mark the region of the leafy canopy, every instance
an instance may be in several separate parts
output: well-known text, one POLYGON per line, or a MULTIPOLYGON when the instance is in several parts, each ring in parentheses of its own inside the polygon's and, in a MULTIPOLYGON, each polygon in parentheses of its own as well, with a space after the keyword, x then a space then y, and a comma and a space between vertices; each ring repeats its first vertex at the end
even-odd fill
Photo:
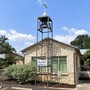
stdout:
POLYGON ((15 48, 12 47, 9 43, 8 41, 7 43, 8 38, 6 38, 6 37, 1 35, 0 40, 0 54, 7 54, 14 53, 15 52, 15 48))
POLYGON ((15 48, 14 48, 9 44, 8 39, 9 38, 5 38, 7 37, 1 35, 0 38, 0 54, 5 54, 5 59, 0 59, 0 68, 3 68, 8 66, 14 63, 15 63, 15 58, 14 53, 16 52, 15 48))
POLYGON ((89 37, 86 33, 86 35, 82 34, 84 35, 79 35, 74 39, 76 40, 71 41, 70 44, 76 46, 81 49, 89 49, 90 47, 90 35, 89 37))
POLYGON ((84 59, 86 62, 90 62, 90 50, 87 50, 84 55, 84 59))

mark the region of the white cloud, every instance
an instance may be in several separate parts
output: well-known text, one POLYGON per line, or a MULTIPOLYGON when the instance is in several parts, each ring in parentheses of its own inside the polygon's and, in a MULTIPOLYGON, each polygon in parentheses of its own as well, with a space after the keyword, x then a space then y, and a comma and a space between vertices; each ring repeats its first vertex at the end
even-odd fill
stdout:
POLYGON ((81 29, 69 28, 65 26, 60 29, 63 30, 63 31, 68 33, 65 35, 63 35, 59 34, 61 35, 57 35, 53 38, 55 39, 62 42, 69 44, 70 44, 70 42, 74 40, 78 35, 87 34, 88 34, 88 31, 84 30, 86 29, 81 29))
POLYGON ((0 35, 4 35, 8 38, 11 45, 17 49, 18 49, 18 51, 22 49, 27 47, 28 46, 33 44, 35 40, 35 37, 34 36, 30 34, 26 34, 20 33, 15 30, 7 30, 9 31, 5 30, 0 30, 0 35))
POLYGON ((7 34, 6 30, 0 30, 0 35, 4 35, 7 34))
POLYGON ((88 33, 85 29, 81 29, 69 28, 65 26, 64 26, 60 29, 66 31, 67 31, 69 35, 72 35, 73 34, 77 36, 77 35, 88 34, 88 33))
POLYGON ((24 45, 28 45, 26 46, 31 45, 35 43, 33 43, 28 41, 24 43, 26 44, 24 45))
POLYGON ((57 35, 53 38, 55 39, 62 42, 69 44, 71 43, 69 42, 75 39, 75 36, 69 35, 57 35))
MULTIPOLYGON (((88 34, 88 32, 86 30, 82 29, 80 30, 76 30, 78 31, 74 30, 74 33, 77 35, 88 34)), ((73 28, 72 29, 73 31, 73 28)))
POLYGON ((33 36, 29 34, 25 34, 19 33, 14 30, 10 30, 10 32, 11 33, 7 34, 7 38, 8 36, 9 40, 13 41, 12 40, 14 41, 19 40, 25 40, 23 41, 28 40, 30 41, 31 39, 31 41, 34 40, 34 36, 33 36))

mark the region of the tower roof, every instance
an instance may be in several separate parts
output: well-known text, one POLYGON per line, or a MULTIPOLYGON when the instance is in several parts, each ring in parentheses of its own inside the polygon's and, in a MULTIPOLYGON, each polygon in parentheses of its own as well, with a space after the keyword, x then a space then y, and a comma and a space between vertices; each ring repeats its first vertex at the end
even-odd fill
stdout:
POLYGON ((39 20, 43 22, 44 21, 48 22, 46 21, 52 21, 52 19, 48 16, 41 16, 37 18, 39 19, 39 20))

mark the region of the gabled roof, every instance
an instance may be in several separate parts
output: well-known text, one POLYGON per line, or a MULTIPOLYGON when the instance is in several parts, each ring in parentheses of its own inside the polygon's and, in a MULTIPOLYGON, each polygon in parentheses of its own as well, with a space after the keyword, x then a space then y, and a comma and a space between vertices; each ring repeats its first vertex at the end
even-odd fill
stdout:
POLYGON ((24 58, 23 54, 19 53, 15 53, 13 54, 22 58, 24 58))
POLYGON ((76 47, 72 45, 67 44, 56 40, 54 39, 48 38, 46 38, 41 41, 39 41, 39 42, 32 45, 22 50, 21 52, 23 52, 27 51, 27 50, 32 48, 38 45, 42 42, 49 40, 53 40, 55 42, 68 46, 73 48, 79 51, 80 50, 76 47))

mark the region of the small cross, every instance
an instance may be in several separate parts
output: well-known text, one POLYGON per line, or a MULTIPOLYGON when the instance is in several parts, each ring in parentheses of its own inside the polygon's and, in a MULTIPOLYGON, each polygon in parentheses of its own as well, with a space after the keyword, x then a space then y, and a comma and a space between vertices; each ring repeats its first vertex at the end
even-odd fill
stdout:
POLYGON ((47 6, 45 1, 43 5, 44 7, 44 15, 46 15, 46 12, 47 6))

